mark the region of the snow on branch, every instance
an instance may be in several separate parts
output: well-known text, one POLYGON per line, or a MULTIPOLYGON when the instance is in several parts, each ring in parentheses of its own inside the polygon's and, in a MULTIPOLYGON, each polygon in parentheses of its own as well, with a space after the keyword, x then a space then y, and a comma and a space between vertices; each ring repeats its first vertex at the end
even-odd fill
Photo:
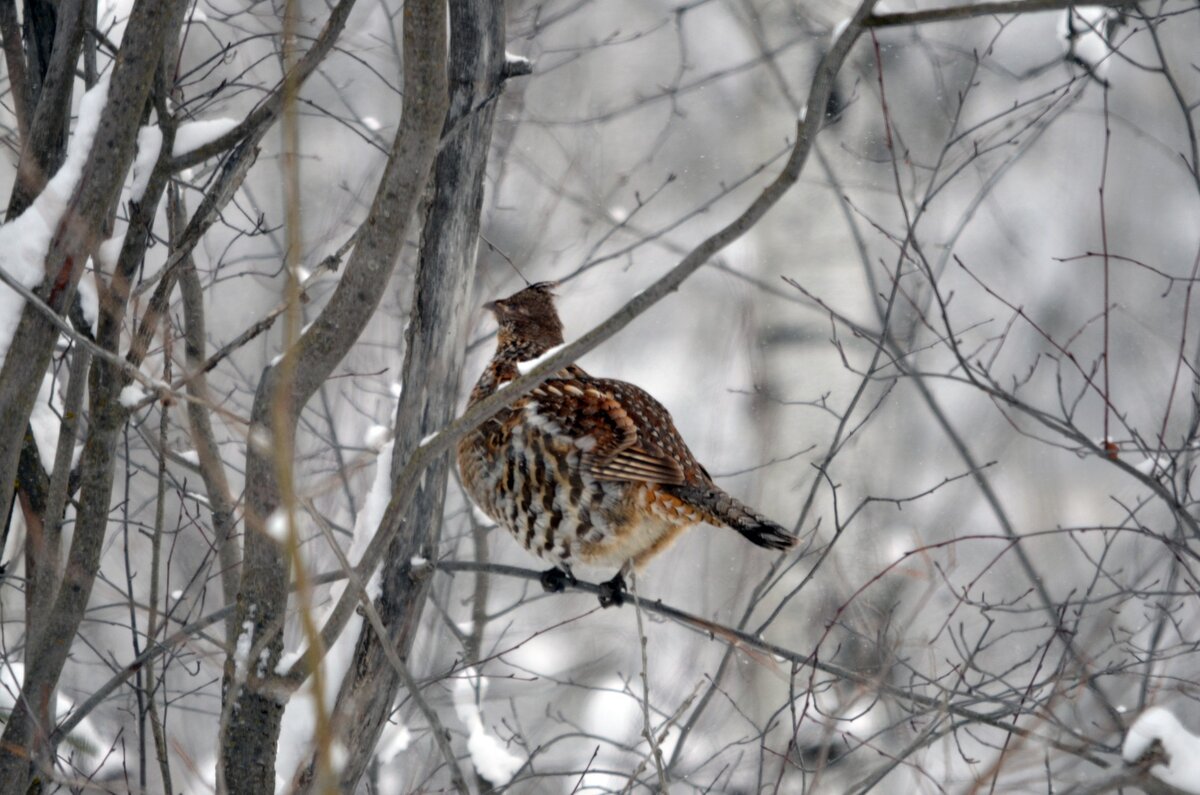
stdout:
MULTIPOLYGON (((228 118, 182 122, 176 129, 171 155, 177 158, 194 151, 216 140, 237 126, 238 121, 228 118)), ((155 124, 140 128, 137 140, 137 155, 134 161, 131 189, 131 199, 136 202, 141 200, 162 147, 163 137, 161 128, 155 124)))
MULTIPOLYGON (((18 217, 0 227, 0 267, 27 288, 34 289, 45 276, 44 262, 48 254, 51 242, 78 184, 99 125, 101 113, 106 103, 109 83, 106 76, 81 98, 75 130, 69 142, 64 162, 30 206, 18 217)), ((0 283, 0 366, 4 360, 22 313, 24 299, 13 290, 0 283)))
POLYGON ((1164 762, 1153 764, 1149 769, 1151 774, 1160 781, 1194 795, 1200 795, 1200 737, 1188 731, 1170 711, 1160 707, 1152 707, 1141 713, 1127 732, 1122 749, 1122 756, 1125 762, 1132 764, 1142 758, 1156 743, 1160 744, 1166 757, 1164 762))
POLYGON ((229 118, 218 118, 218 119, 194 121, 180 124, 176 130, 172 152, 173 157, 177 158, 196 150, 218 139, 236 127, 239 121, 229 118))
POLYGON ((1068 58, 1082 66, 1099 79, 1103 79, 1113 52, 1111 41, 1116 30, 1123 21, 1123 14, 1117 9, 1101 6, 1074 6, 1068 8, 1060 19, 1058 31, 1068 58))
POLYGON ((513 77, 528 75, 532 73, 533 69, 533 64, 529 58, 509 52, 505 52, 505 62, 503 68, 503 76, 505 79, 513 77))
POLYGON ((467 669, 456 682, 454 688, 455 711, 459 719, 468 730, 469 734, 467 745, 469 754, 478 774, 494 786, 501 787, 509 783, 524 764, 524 760, 510 752, 498 738, 487 731, 483 724, 482 713, 476 701, 475 682, 478 687, 481 701, 486 691, 488 679, 477 675, 474 669, 467 669))

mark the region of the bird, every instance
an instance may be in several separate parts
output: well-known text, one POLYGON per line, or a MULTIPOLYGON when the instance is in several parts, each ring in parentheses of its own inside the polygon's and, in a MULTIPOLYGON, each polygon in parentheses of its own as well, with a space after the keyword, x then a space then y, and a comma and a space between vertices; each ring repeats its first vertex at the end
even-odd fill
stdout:
MULTIPOLYGON (((599 600, 603 607, 623 605, 628 590, 624 579, 672 543, 683 531, 702 522, 733 530, 758 547, 782 551, 796 546, 796 536, 723 491, 686 446, 667 409, 643 389, 624 381, 594 376, 572 363, 481 423, 461 439, 457 448, 457 463, 464 487, 476 505, 531 554, 553 565, 539 578, 545 591, 560 592, 577 583, 571 568, 576 564, 619 569, 614 577, 600 585, 599 600)), ((555 306, 554 282, 537 282, 510 296, 485 304, 499 324, 495 352, 470 393, 468 409, 520 375, 520 363, 532 361, 564 343, 563 326, 555 306)))

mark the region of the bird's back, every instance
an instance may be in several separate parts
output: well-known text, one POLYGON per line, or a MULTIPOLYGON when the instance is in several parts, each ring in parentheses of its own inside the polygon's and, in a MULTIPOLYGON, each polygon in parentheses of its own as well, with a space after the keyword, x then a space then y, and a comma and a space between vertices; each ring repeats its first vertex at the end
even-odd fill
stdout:
POLYGON ((701 487, 712 484, 677 432, 666 408, 640 388, 617 380, 592 378, 576 367, 544 383, 487 422, 459 444, 459 467, 470 495, 491 518, 510 531, 526 549, 551 562, 618 566, 662 548, 678 531, 705 519, 704 513, 667 491, 669 485, 701 487))

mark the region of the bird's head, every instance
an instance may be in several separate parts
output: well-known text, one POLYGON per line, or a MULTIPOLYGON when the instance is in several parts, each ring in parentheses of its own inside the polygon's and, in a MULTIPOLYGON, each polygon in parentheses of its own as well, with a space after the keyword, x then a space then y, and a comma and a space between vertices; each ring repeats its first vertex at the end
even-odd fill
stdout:
POLYGON ((554 305, 553 288, 557 286, 555 282, 538 282, 506 298, 490 302, 484 306, 493 312, 499 325, 497 351, 515 354, 519 362, 535 358, 552 348, 563 343, 563 326, 554 305))

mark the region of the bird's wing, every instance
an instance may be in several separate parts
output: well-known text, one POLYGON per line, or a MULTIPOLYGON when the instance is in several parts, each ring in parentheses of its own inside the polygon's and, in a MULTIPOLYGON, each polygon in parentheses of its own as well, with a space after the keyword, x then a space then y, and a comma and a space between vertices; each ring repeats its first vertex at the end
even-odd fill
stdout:
POLYGON ((573 438, 576 445, 585 452, 585 464, 593 476, 600 480, 641 481, 680 486, 688 481, 687 468, 696 464, 675 430, 669 414, 664 407, 638 387, 617 380, 586 378, 557 378, 546 381, 530 393, 536 415, 554 423, 559 431, 573 438))

